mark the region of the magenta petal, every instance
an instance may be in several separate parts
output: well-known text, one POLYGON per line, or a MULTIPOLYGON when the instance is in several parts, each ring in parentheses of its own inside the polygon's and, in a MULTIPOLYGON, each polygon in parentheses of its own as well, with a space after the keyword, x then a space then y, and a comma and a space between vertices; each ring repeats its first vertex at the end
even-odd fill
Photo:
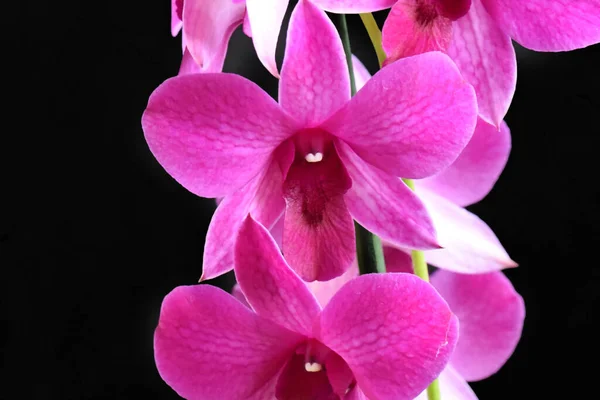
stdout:
POLYGON ((289 361, 281 373, 277 383, 276 396, 276 400, 337 400, 340 398, 335 395, 329 381, 325 369, 318 372, 306 372, 304 364, 304 357, 301 355, 294 355, 289 361))
POLYGON ((288 5, 288 0, 246 0, 247 16, 250 24, 253 42, 259 59, 263 64, 275 77, 279 76, 275 59, 275 53, 282 22, 288 5))
POLYGON ((434 4, 427 5, 425 1, 398 1, 392 8, 382 30, 382 45, 388 58, 388 62, 431 51, 447 51, 452 35, 452 21, 438 14, 434 4))
POLYGON ((475 215, 451 202, 424 189, 417 189, 417 193, 426 206, 434 223, 439 243, 443 248, 438 250, 426 251, 427 262, 440 268, 460 273, 484 273, 518 266, 510 258, 493 232, 484 222, 475 215))
POLYGON ((341 41, 335 27, 324 12, 318 9, 308 1, 300 0, 292 13, 289 26, 284 60, 279 90, 279 101, 283 108, 306 127, 316 126, 323 121, 350 99, 350 87, 348 70, 341 41))
POLYGON ((154 91, 142 118, 142 124, 148 145, 157 159, 170 175, 190 191, 202 197, 222 197, 240 188, 263 170, 275 148, 295 131, 295 127, 274 100, 252 82, 237 75, 206 73, 180 76, 167 80, 154 91))
POLYGON ((289 267, 284 260, 275 242, 271 237, 266 229, 249 217, 244 222, 240 230, 235 247, 235 273, 239 284, 248 302, 258 315, 269 319, 293 331, 309 336, 312 331, 313 322, 321 310, 316 300, 304 283, 289 267))
POLYGON ((432 52, 399 60, 387 66, 374 75, 350 102, 325 123, 323 127, 349 144, 363 160, 395 176, 407 178, 421 178, 434 174, 452 163, 469 141, 476 124, 477 107, 473 88, 462 78, 453 62, 444 53, 432 52))
POLYGON ((182 59, 178 75, 184 75, 204 72, 200 68, 196 62, 191 55, 188 49, 186 47, 183 54, 182 59))
POLYGON ((270 227, 280 218, 285 206, 282 194, 282 173, 277 162, 271 162, 265 173, 254 179, 242 189, 232 195, 226 197, 219 205, 210 223, 205 243, 203 272, 201 280, 211 279, 231 270, 233 266, 233 246, 242 222, 249 212, 260 223, 270 227))
POLYGON ((359 386, 369 399, 412 400, 444 369, 453 350, 458 336, 458 323, 447 304, 428 283, 411 274, 387 273, 362 275, 345 285, 331 300, 322 312, 320 327, 320 338, 323 343, 343 358, 353 372, 359 386))
POLYGON ((450 307, 459 319, 460 325, 460 338, 451 359, 451 366, 468 381, 473 381, 483 379, 497 372, 512 354, 520 338, 525 314, 525 307, 522 297, 517 293, 508 279, 500 272, 470 275, 458 274, 440 270, 433 274, 431 282, 448 303, 450 307))
MULTIPOLYGON (((438 380, 441 394, 444 400, 479 400, 468 384, 467 381, 450 366, 449 366, 439 375, 438 380)), ((414 400, 429 400, 425 390, 414 400)))
POLYGON ((526 0, 482 0, 487 10, 502 29, 521 45, 527 48, 538 51, 566 51, 584 47, 600 42, 600 2, 596 0, 526 0))
POLYGON ((510 131, 506 123, 502 122, 499 130, 493 126, 487 123, 480 118, 475 131, 469 143, 454 163, 437 175, 421 180, 415 181, 415 187, 424 188, 461 206, 468 206, 481 200, 490 192, 507 163, 511 147, 510 131))
POLYGON ((338 143, 339 154, 352 180, 352 188, 345 194, 344 199, 352 217, 363 226, 383 239, 399 246, 421 249, 439 248, 435 237, 435 233, 432 222, 424 206, 414 192, 403 183, 401 179, 391 176, 361 160, 348 146, 338 143))
POLYGON ((307 161, 298 154, 287 175, 284 186, 284 192, 286 203, 283 238, 283 252, 288 263, 305 281, 324 280, 332 279, 340 275, 349 268, 355 257, 355 242, 353 221, 344 201, 344 194, 352 184, 332 144, 326 152, 322 161, 313 163, 307 161))
POLYGON ((395 0, 311 0, 315 5, 324 10, 329 12, 341 14, 353 14, 377 11, 389 8, 397 1, 395 0))
POLYGON ((414 273, 414 267, 413 267, 411 254, 407 253, 406 250, 401 250, 388 245, 384 245, 383 247, 386 266, 386 270, 389 272, 393 272, 414 273))
POLYGON ((473 2, 469 12, 453 24, 453 37, 448 52, 450 56, 456 63, 464 77, 475 87, 481 118, 494 125, 498 126, 506 113, 513 97, 516 85, 516 55, 509 36, 501 31, 484 9, 479 0, 478 0, 473 2))
POLYGON ((184 40, 192 55, 201 69, 207 72, 221 72, 225 58, 229 40, 235 28, 242 23, 245 12, 244 2, 235 2, 231 0, 185 0, 183 14, 183 32, 184 40))
POLYGON ((182 27, 182 14, 183 0, 171 0, 171 33, 173 37, 177 36, 182 27))
POLYGON ((245 306, 251 309, 251 307, 248 303, 246 298, 239 285, 239 284, 235 283, 233 287, 231 292, 232 296, 242 303, 245 306))
POLYGON ((250 399, 261 400, 274 397, 276 376, 304 338, 297 334, 259 317, 228 294, 217 288, 206 285, 177 287, 163 301, 159 323, 154 335, 154 349, 157 368, 162 378, 181 396, 187 399, 220 399, 227 400, 250 399))

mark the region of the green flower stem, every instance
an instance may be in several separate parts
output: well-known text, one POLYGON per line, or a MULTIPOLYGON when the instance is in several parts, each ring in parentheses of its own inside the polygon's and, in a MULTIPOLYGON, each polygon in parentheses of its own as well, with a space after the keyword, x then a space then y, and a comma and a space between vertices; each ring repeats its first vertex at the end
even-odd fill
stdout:
MULTIPOLYGON (((424 253, 423 251, 413 250, 411 253, 413 267, 415 275, 428 282, 429 282, 429 277, 428 268, 424 253)), ((441 400, 441 394, 438 380, 436 379, 428 386, 427 391, 428 400, 441 400)), ((414 184, 412 180, 408 179, 403 179, 409 188, 414 191, 414 184)))
MULTIPOLYGON (((385 273, 386 271, 382 245, 380 239, 355 221, 355 230, 357 259, 359 270, 361 275, 371 273, 385 273)), ((356 88, 351 49, 348 30, 346 19, 344 14, 340 14, 340 35, 342 40, 350 77, 351 91, 352 97, 356 92, 356 88)))
POLYGON ((382 47, 382 34, 374 18, 372 13, 361 13, 360 16, 375 50, 378 60, 380 68, 387 57, 382 47))

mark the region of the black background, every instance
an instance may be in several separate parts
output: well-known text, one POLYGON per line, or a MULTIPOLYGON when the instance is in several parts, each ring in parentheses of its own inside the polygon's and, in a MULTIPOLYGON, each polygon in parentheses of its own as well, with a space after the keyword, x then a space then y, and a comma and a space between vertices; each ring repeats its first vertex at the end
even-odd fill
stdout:
MULTIPOLYGON (((195 283, 201 274, 203 241, 214 206, 213 200, 197 198, 182 188, 163 171, 147 149, 139 122, 150 92, 165 79, 177 73, 180 56, 180 40, 169 37, 170 2, 130 2, 53 2, 18 4, 19 9, 5 13, 3 72, 2 186, 0 224, 0 252, 2 305, 0 395, 2 399, 95 399, 126 398, 169 399, 178 397, 158 376, 153 362, 152 337, 162 297, 177 285, 195 283)), ((491 195, 471 209, 488 222, 520 267, 506 272, 526 301, 527 315, 523 337, 513 357, 497 375, 473 386, 481 399, 507 399, 574 398, 591 392, 596 382, 598 336, 595 328, 600 269, 596 267, 599 235, 598 147, 600 99, 600 45, 583 50, 559 54, 540 54, 518 48, 519 74, 517 93, 506 119, 513 132, 513 150, 508 166, 491 195)), ((225 69, 247 76, 276 94, 276 82, 256 60, 249 38, 236 31, 225 69)), ((349 17, 353 47, 373 72, 376 62, 358 16, 349 17)), ((216 281, 228 288, 232 281, 226 277, 216 281)))

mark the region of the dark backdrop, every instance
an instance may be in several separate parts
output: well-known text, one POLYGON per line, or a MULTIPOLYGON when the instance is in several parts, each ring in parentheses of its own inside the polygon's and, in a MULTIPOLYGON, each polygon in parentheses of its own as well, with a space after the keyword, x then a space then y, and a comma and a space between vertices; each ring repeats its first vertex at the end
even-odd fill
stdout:
MULTIPOLYGON (((153 363, 152 338, 162 297, 177 285, 196 283, 201 271, 203 240, 215 204, 188 193, 166 174, 149 153, 142 134, 140 118, 152 89, 179 70, 180 41, 169 36, 169 2, 28 2, 5 14, 3 72, 2 186, 0 224, 0 250, 2 307, 0 397, 35 399, 166 399, 178 397, 159 378, 153 363)), ((506 272, 526 301, 527 315, 523 337, 512 359, 495 377, 473 385, 481 399, 537 399, 551 395, 569 399, 589 392, 596 381, 598 336, 594 328, 598 303, 599 275, 595 254, 599 246, 598 180, 597 176, 600 97, 600 46, 564 54, 538 54, 519 49, 519 78, 516 96, 506 119, 512 129, 514 147, 509 163, 492 194, 472 208, 493 228, 520 268, 506 272)), ((248 76, 275 94, 276 82, 256 61, 250 40, 237 31, 225 69, 248 76)), ((354 48, 373 71, 375 60, 358 17, 349 17, 354 48)), ((216 281, 228 288, 229 277, 216 281)))

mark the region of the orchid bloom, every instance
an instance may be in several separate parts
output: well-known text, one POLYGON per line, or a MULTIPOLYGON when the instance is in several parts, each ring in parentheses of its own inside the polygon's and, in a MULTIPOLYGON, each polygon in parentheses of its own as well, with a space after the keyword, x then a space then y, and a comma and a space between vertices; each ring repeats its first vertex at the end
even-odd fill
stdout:
MULTIPOLYGON (((455 61, 461 72, 470 83, 474 85, 478 98, 480 115, 487 122, 498 127, 509 107, 516 85, 516 58, 511 38, 526 48, 539 51, 563 51, 576 49, 600 42, 600 0, 401 0, 394 5, 383 27, 383 47, 390 62, 400 58, 435 50, 445 51, 455 61)), ((340 0, 320 0, 324 8, 335 12, 340 0)))
POLYGON ((237 75, 225 74, 196 74, 179 76, 167 80, 151 95, 142 123, 149 147, 166 171, 191 192, 203 197, 224 197, 211 221, 205 244, 203 279, 209 279, 231 270, 233 241, 245 216, 249 213, 269 229, 283 215, 283 252, 289 264, 306 281, 331 279, 343 273, 355 258, 353 219, 385 240, 398 246, 421 249, 439 248, 434 230, 425 208, 415 194, 397 177, 424 178, 443 169, 453 162, 470 139, 476 124, 476 100, 473 89, 460 75, 451 60, 439 51, 401 60, 380 71, 351 99, 348 70, 340 39, 332 23, 324 13, 309 2, 300 0, 291 17, 277 103, 253 83, 237 75))
MULTIPOLYGON (((501 271, 481 274, 460 274, 442 270, 438 270, 431 275, 431 283, 448 304, 459 320, 459 337, 455 351, 451 355, 449 363, 439 377, 440 391, 443 399, 452 400, 476 400, 477 398, 467 383, 484 379, 494 374, 503 366, 513 353, 520 339, 525 315, 524 301, 501 271)), ((356 265, 341 276, 326 282, 314 282, 307 285, 322 307, 326 306, 339 289, 358 275, 358 269, 356 265)), ((413 273, 411 257, 402 251, 386 246, 384 250, 388 273, 413 273)), ((243 294, 236 285, 234 295, 243 302, 243 294)), ((428 400, 424 391, 416 400, 428 400)))
MULTIPOLYGON (((479 118, 475 131, 469 143, 452 165, 434 176, 414 181, 415 192, 424 204, 433 222, 441 249, 424 251, 427 262, 437 267, 460 273, 484 273, 517 266, 508 255, 491 229, 479 218, 463 208, 481 200, 489 193, 506 165, 511 147, 510 131, 503 121, 499 130, 479 118)), ((353 62, 357 87, 362 87, 370 78, 369 73, 357 58, 353 56, 353 62)), ((403 248, 405 252, 410 252, 410 248, 403 248)), ((396 247, 403 247, 388 243, 396 247)))
MULTIPOLYGON (((175 37, 183 25, 183 41, 188 50, 184 54, 181 73, 189 72, 188 68, 193 67, 202 72, 221 72, 224 62, 228 43, 234 30, 242 23, 244 32, 251 37, 258 57, 268 71, 276 77, 279 77, 275 56, 276 47, 283 19, 290 0, 171 0, 171 32, 175 37)), ((356 13, 378 11, 392 6, 394 0, 341 0, 340 3, 344 3, 344 13, 356 13)), ((320 1, 314 1, 315 5, 320 1)))
POLYGON ((289 268, 266 229, 248 217, 240 230, 235 249, 235 274, 252 310, 221 289, 207 285, 177 287, 164 300, 154 341, 156 365, 162 377, 178 394, 187 399, 326 400, 332 399, 412 400, 445 368, 457 340, 457 321, 445 302, 429 284, 412 274, 395 273, 361 276, 345 284, 322 309, 303 281, 289 268))

